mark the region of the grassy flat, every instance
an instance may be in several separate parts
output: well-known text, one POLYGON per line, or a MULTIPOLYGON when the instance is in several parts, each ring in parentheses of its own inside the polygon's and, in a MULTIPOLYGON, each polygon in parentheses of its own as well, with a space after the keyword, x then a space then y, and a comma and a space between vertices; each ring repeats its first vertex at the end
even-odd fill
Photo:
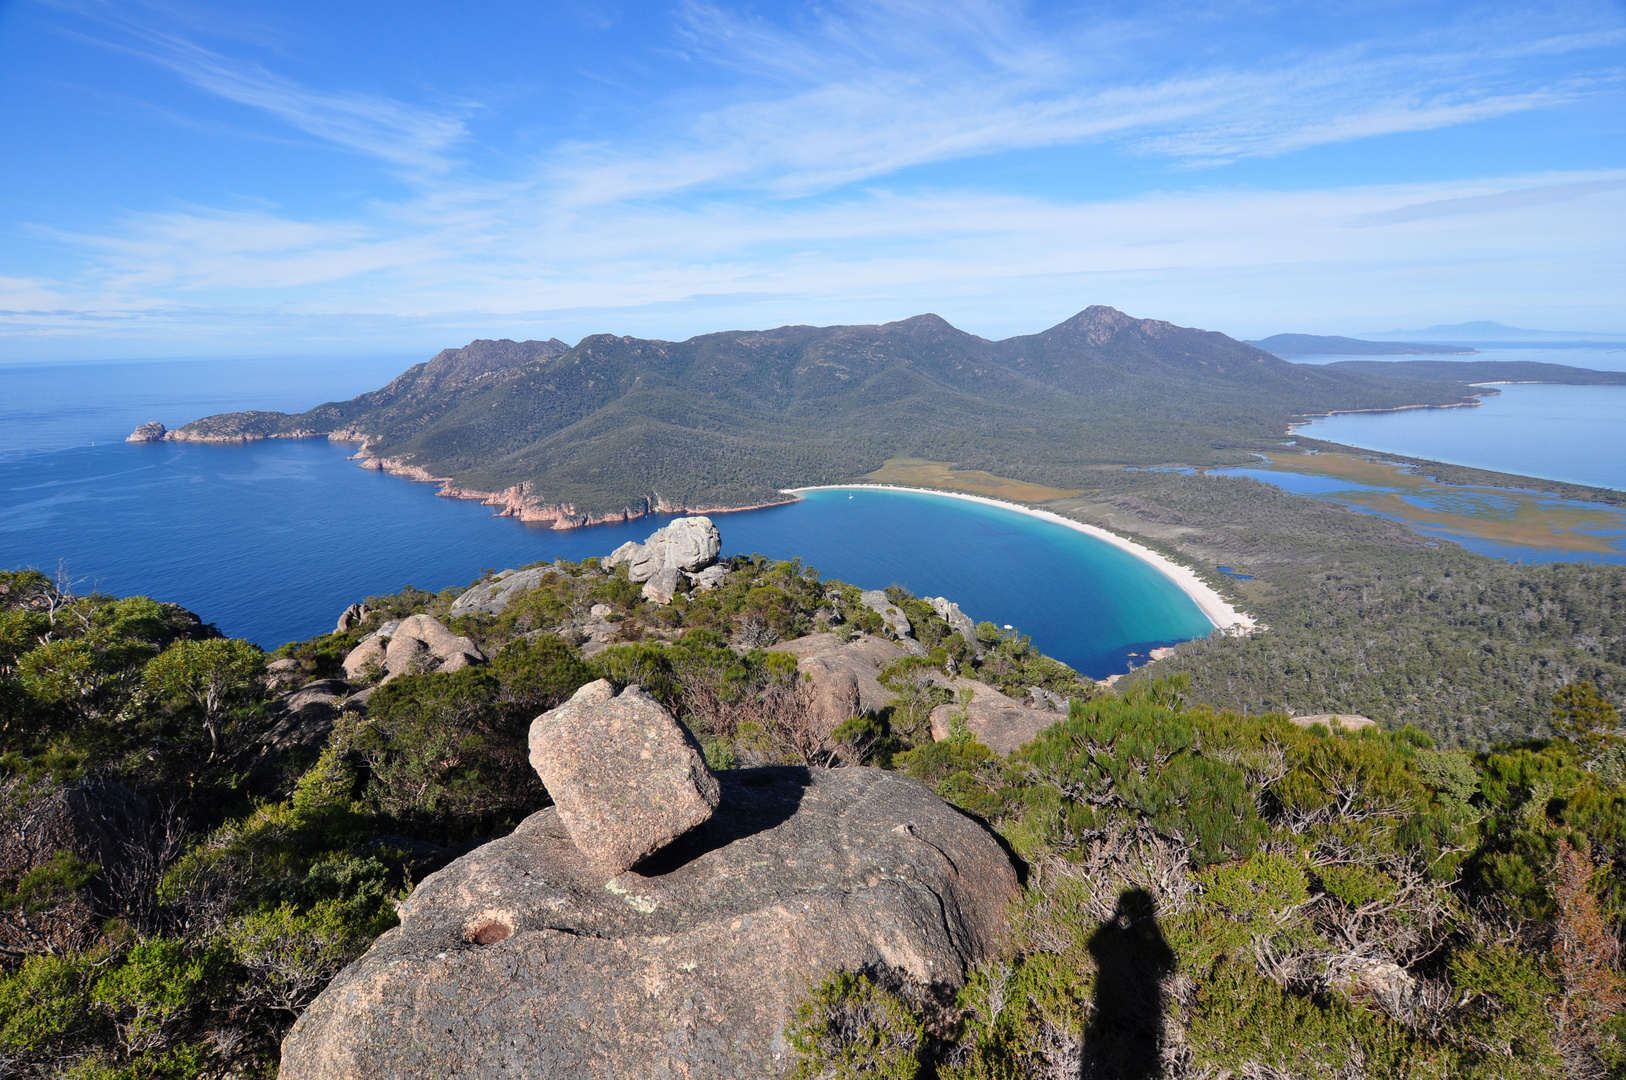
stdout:
POLYGON ((872 482, 966 492, 1016 502, 1035 503, 1076 496, 1080 491, 1054 488, 1001 476, 982 470, 961 470, 953 468, 950 463, 900 457, 888 459, 881 467, 862 478, 872 482))

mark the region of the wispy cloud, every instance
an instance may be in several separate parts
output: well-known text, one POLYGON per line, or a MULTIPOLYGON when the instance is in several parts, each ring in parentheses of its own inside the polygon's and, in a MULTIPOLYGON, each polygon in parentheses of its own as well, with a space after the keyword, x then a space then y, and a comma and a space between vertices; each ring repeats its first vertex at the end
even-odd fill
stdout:
POLYGON ((1613 175, 1602 178, 1581 180, 1563 183, 1523 186, 1510 190, 1417 203, 1358 216, 1352 222, 1359 226, 1382 226, 1466 214, 1484 214, 1569 201, 1626 188, 1626 176, 1613 175))
POLYGON ((134 219, 117 238, 80 238, 103 252, 103 274, 74 288, 30 282, 30 288, 104 302, 99 311, 169 311, 178 297, 199 310, 283 305, 310 315, 352 312, 415 319, 465 311, 472 328, 528 319, 564 336, 617 328, 667 336, 732 325, 810 320, 822 311, 839 321, 900 317, 931 308, 991 335, 1030 330, 1098 300, 1202 325, 1263 331, 1286 310, 1324 320, 1358 291, 1364 317, 1458 311, 1481 316, 1544 305, 1584 303, 1601 312, 1626 288, 1626 172, 1297 192, 1169 193, 1079 204, 1004 195, 863 193, 835 202, 624 207, 520 221, 513 207, 464 207, 454 227, 431 227, 447 208, 401 210, 397 220, 365 230, 260 212, 238 215, 167 213, 134 219), (1563 276, 1532 270, 1562 265, 1563 276))
POLYGON ((450 151, 469 136, 462 111, 410 104, 383 95, 313 89, 270 70, 258 62, 224 54, 205 47, 191 37, 153 25, 151 9, 131 14, 99 5, 85 9, 107 32, 92 39, 101 46, 141 58, 168 70, 198 90, 265 113, 310 136, 411 172, 442 174, 453 166, 450 151))
POLYGON ((2 282, 0 305, 0 333, 65 333, 119 319, 165 327, 227 319, 221 312, 273 311, 476 327, 539 321, 563 336, 613 328, 665 335, 720 325, 897 317, 935 307, 990 335, 1031 329, 1095 300, 1206 325, 1268 332, 1273 309, 1316 318, 1361 296, 1360 317, 1501 317, 1534 304, 1588 303, 1602 312, 1626 293, 1626 173, 1599 171, 1280 191, 1172 190, 1109 198, 1079 193, 1035 197, 953 170, 907 171, 1031 148, 1095 144, 1154 165, 1169 188, 1201 166, 1544 109, 1621 87, 1599 45, 1622 40, 1618 17, 1526 11, 1386 37, 1379 17, 1323 41, 1297 36, 1291 48, 1238 51, 1218 20, 1190 27, 1153 7, 1118 16, 1039 16, 1013 3, 837 2, 774 21, 715 4, 690 3, 669 39, 673 77, 595 141, 544 141, 503 157, 505 173, 479 172, 468 107, 418 106, 386 96, 310 88, 264 65, 202 46, 182 30, 124 23, 108 40, 200 89, 412 177, 407 191, 321 211, 269 198, 246 210, 181 204, 123 213, 101 225, 36 229, 82 260, 78 274, 2 282), (1573 56, 1575 62, 1531 65, 1531 56, 1573 56))
POLYGON ((1449 34, 1347 40, 1328 47, 1170 67, 1165 55, 1190 53, 1189 30, 1155 9, 1138 21, 1102 19, 1062 25, 1040 24, 1017 5, 976 1, 937 5, 883 2, 833 5, 789 26, 706 3, 687 6, 681 36, 691 59, 733 75, 717 103, 691 93, 654 105, 648 131, 631 145, 564 147, 552 175, 577 200, 647 198, 730 185, 792 197, 890 175, 910 167, 1028 148, 1117 139, 1141 153, 1196 164, 1278 155, 1319 145, 1445 127, 1548 107, 1621 84, 1621 72, 1605 63, 1590 76, 1558 78, 1519 67, 1529 56, 1599 50, 1626 37, 1607 22, 1582 35, 1554 22, 1461 21, 1449 34))

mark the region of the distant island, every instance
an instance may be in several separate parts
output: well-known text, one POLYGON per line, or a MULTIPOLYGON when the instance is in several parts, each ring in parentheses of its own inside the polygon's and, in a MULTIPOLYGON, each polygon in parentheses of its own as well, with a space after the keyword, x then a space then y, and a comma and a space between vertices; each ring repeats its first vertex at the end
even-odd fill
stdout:
POLYGON ((1434 342, 1495 342, 1599 344, 1616 344, 1626 341, 1626 332, 1612 331, 1551 331, 1510 326, 1498 322, 1481 320, 1454 324, 1436 325, 1417 330, 1398 330, 1365 332, 1362 338, 1387 340, 1412 339, 1434 342))
POLYGON ((1439 354, 1474 354, 1479 350, 1460 346, 1406 342, 1380 342, 1347 337, 1285 333, 1247 343, 1282 357, 1302 355, 1416 355, 1439 354))

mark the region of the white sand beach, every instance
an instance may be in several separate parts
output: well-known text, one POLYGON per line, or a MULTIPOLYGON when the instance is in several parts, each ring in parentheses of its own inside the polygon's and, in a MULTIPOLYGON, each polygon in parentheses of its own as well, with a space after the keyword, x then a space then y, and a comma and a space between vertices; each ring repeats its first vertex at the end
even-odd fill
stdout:
POLYGON ((1146 547, 1098 527, 1075 521, 1055 513, 989 497, 963 493, 885 484, 839 484, 783 489, 786 494, 799 495, 804 492, 819 490, 885 490, 917 493, 976 502, 1008 510, 1056 524, 1085 534, 1121 549, 1144 561, 1173 582, 1193 601, 1205 617, 1217 628, 1233 632, 1248 633, 1259 627, 1255 619, 1235 608, 1192 570, 1146 547))

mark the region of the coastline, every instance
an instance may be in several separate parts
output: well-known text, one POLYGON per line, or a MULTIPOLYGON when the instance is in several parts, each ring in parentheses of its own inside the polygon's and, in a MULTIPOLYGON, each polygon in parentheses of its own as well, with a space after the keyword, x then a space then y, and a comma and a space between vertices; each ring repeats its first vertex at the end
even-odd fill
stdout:
POLYGON ((1235 608, 1192 570, 1153 550, 1104 529, 1073 520, 1055 513, 989 497, 957 492, 884 484, 848 483, 783 489, 785 494, 799 496, 802 492, 822 490, 882 490, 925 494, 969 501, 1011 511, 1059 525, 1107 543, 1136 557, 1169 579, 1187 595, 1214 627, 1228 633, 1249 633, 1261 627, 1257 620, 1235 608))
MULTIPOLYGON (((1297 428, 1311 424, 1318 419, 1323 419, 1338 415, 1389 413, 1418 410, 1467 408, 1480 407, 1484 402, 1479 398, 1499 394, 1500 391, 1491 390, 1481 395, 1473 395, 1475 400, 1437 405, 1431 404, 1406 405, 1383 408, 1334 410, 1323 413, 1303 414, 1305 419, 1288 422, 1288 434, 1295 434, 1297 428)), ((1513 385, 1512 383, 1486 383, 1469 384, 1475 386, 1513 385)))

